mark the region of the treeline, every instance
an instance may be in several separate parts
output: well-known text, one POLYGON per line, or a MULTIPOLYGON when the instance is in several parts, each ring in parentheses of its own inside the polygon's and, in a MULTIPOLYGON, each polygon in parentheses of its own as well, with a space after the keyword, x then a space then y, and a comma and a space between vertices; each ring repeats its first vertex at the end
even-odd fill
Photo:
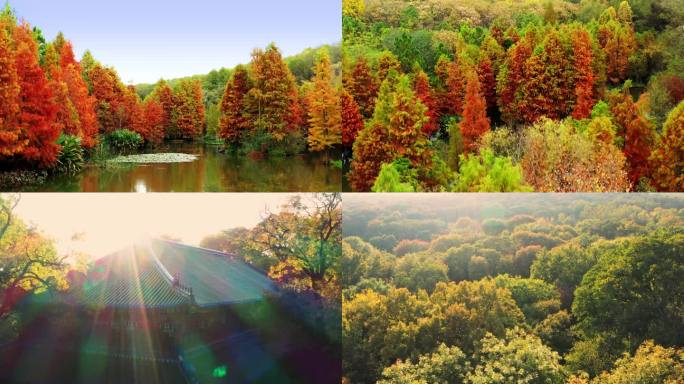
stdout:
POLYGON ((332 66, 327 49, 319 50, 315 66, 313 79, 298 86, 292 73, 275 46, 271 45, 265 50, 255 50, 252 55, 252 60, 248 67, 241 66, 236 67, 228 82, 221 102, 218 134, 231 147, 247 153, 283 151, 287 153, 297 153, 308 144, 310 151, 321 151, 335 148, 341 141, 341 119, 338 89, 335 85, 332 66))
MULTIPOLYGON (((367 228, 375 232, 367 236, 358 232, 364 230, 363 220, 353 221, 343 232, 361 234, 343 239, 343 254, 340 264, 343 288, 343 360, 346 383, 499 383, 503 382, 594 383, 678 382, 684 379, 684 334, 680 331, 683 318, 679 310, 684 287, 677 276, 684 269, 684 202, 676 196, 656 199, 617 197, 617 202, 594 196, 567 196, 514 202, 514 210, 500 209, 502 201, 482 197, 475 216, 455 216, 445 221, 436 214, 447 200, 429 203, 408 199, 376 209, 359 197, 345 218, 359 215, 372 218, 367 228), (435 227, 428 219, 445 224, 430 236, 409 233, 413 224, 435 227), (391 243, 379 241, 383 231, 397 240, 391 243), (422 207, 405 210, 407 205, 422 207)), ((466 204, 451 196, 452 204, 467 212, 466 204)))
POLYGON ((3 78, 0 95, 0 123, 3 139, 0 145, 3 163, 22 166, 49 168, 61 163, 59 156, 67 145, 90 150, 109 135, 114 135, 116 143, 123 141, 124 146, 138 146, 144 143, 157 144, 166 138, 194 138, 202 135, 204 128, 204 108, 201 88, 198 82, 181 82, 173 90, 162 86, 155 95, 142 101, 133 86, 125 86, 113 68, 102 66, 87 50, 80 62, 75 59, 72 45, 61 33, 51 42, 47 42, 39 28, 31 28, 26 21, 18 22, 8 4, 0 17, 0 65, 3 78))
POLYGON ((526 191, 571 191, 682 190, 682 93, 684 62, 681 31, 676 28, 684 14, 673 4, 648 1, 639 3, 636 14, 627 1, 616 4, 589 0, 576 4, 564 1, 531 1, 512 3, 481 1, 420 1, 383 2, 345 0, 343 22, 345 63, 343 109, 345 120, 343 144, 352 158, 348 178, 353 189, 360 191, 526 191))
MULTIPOLYGON (((322 55, 328 54, 331 68, 324 68, 327 72, 332 71, 330 81, 335 87, 339 86, 341 75, 341 45, 325 45, 316 49, 310 48, 298 54, 280 59, 286 64, 293 77, 299 94, 297 108, 302 109, 294 112, 301 114, 299 123, 303 126, 295 129, 297 138, 294 145, 290 145, 290 150, 302 150, 306 145, 309 123, 307 93, 313 88, 311 84, 314 80, 316 67, 322 55)), ((197 80, 201 82, 203 91, 206 114, 206 136, 211 137, 220 137, 222 129, 221 125, 222 117, 232 112, 226 110, 222 105, 227 85, 232 82, 232 78, 237 71, 242 72, 237 76, 250 76, 249 72, 252 71, 252 63, 231 68, 222 68, 218 70, 214 70, 205 75, 198 75, 185 78, 168 80, 167 83, 172 87, 185 80, 197 80)), ((332 126, 328 135, 329 139, 339 146, 340 138, 340 123, 332 121, 327 123, 332 126)), ((144 98, 155 90, 156 84, 138 84, 136 88, 140 96, 144 98)), ((258 143, 246 143, 241 151, 249 153, 250 149, 260 146, 256 137, 253 141, 258 143)), ((238 125, 229 129, 237 131, 245 127, 238 125)), ((258 50, 254 52, 254 59, 263 53, 258 50)), ((339 111, 332 110, 334 116, 339 115, 339 111)), ((256 89, 251 93, 255 94, 262 91, 256 89)), ((319 142, 318 138, 313 138, 311 142, 319 142)), ((272 147, 271 151, 281 151, 272 147)), ((245 112, 246 116, 252 112, 245 112)), ((259 137, 264 140, 263 134, 259 137)), ((254 122, 259 118, 253 118, 254 122)), ((253 121, 250 125, 254 125, 253 121)))

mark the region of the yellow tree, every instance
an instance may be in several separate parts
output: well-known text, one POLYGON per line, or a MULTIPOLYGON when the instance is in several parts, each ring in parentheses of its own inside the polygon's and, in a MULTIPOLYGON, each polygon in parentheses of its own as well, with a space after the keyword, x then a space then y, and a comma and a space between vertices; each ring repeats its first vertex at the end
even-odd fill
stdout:
POLYGON ((338 93, 332 83, 332 69, 328 53, 326 49, 320 49, 319 56, 314 71, 313 88, 309 95, 309 122, 310 126, 309 130, 308 141, 311 150, 316 151, 322 151, 332 147, 341 143, 341 114, 338 93))
POLYGON ((342 12, 344 16, 358 17, 362 15, 365 10, 365 0, 342 0, 342 12))

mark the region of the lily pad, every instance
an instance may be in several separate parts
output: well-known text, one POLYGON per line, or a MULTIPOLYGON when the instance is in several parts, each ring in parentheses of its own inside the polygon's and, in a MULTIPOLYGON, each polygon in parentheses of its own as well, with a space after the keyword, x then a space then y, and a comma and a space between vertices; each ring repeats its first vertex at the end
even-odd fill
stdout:
POLYGON ((155 154, 141 154, 124 156, 120 156, 110 160, 108 162, 117 163, 135 163, 144 164, 167 163, 173 163, 192 162, 198 159, 199 156, 181 153, 157 153, 155 154))

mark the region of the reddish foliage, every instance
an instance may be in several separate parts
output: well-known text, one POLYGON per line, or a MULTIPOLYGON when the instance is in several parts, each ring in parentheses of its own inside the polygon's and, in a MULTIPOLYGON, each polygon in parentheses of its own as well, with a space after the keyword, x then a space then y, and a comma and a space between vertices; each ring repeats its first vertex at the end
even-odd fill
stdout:
POLYGON ((573 42, 575 66, 576 77, 575 92, 577 99, 573 113, 573 118, 580 120, 589 117, 594 104, 593 93, 595 78, 592 67, 593 56, 590 37, 588 32, 583 29, 578 29, 573 34, 573 42))
POLYGON ((630 165, 629 176, 630 181, 635 188, 642 177, 650 177, 649 158, 651 154, 651 149, 653 141, 653 131, 647 119, 643 116, 637 115, 629 124, 626 131, 624 153, 630 165))
POLYGON ((366 119, 372 116, 379 87, 378 81, 372 73, 369 65, 365 58, 361 57, 356 63, 352 71, 351 76, 348 80, 345 86, 346 90, 350 93, 358 105, 361 113, 366 119))
POLYGON ((488 57, 484 56, 477 65, 477 71, 480 83, 482 94, 485 98, 488 110, 496 106, 496 81, 491 61, 488 57))
POLYGON ((37 163, 42 166, 49 166, 55 162, 59 149, 56 141, 60 134, 58 126, 54 124, 57 110, 49 84, 38 62, 38 48, 29 26, 25 23, 14 30, 14 36, 16 47, 16 66, 21 91, 19 101, 20 112, 17 123, 21 130, 27 143, 21 154, 24 159, 37 163))
POLYGON ((298 102, 298 95, 294 78, 277 47, 271 45, 264 51, 258 50, 253 53, 251 66, 254 86, 251 91, 254 96, 249 99, 252 104, 250 108, 255 111, 261 111, 259 121, 262 126, 266 129, 276 141, 280 141, 300 125, 303 118, 303 111, 298 102))
POLYGON ((458 60, 449 64, 447 71, 446 88, 446 101, 447 113, 456 115, 460 115, 463 110, 463 100, 465 92, 465 83, 464 72, 465 68, 463 68, 461 64, 458 60))
POLYGON ((658 191, 667 192, 679 192, 684 191, 684 102, 680 102, 678 106, 670 112, 667 120, 664 125, 662 134, 659 138, 657 147, 653 152, 651 159, 653 170, 653 183, 658 191))
POLYGON ((378 102, 386 113, 376 114, 368 127, 362 130, 354 144, 354 158, 351 165, 352 170, 349 175, 349 179, 355 191, 369 191, 380 170, 382 164, 391 162, 396 159, 402 157, 410 161, 420 171, 426 172, 431 168, 432 152, 429 147, 427 138, 421 130, 428 120, 426 113, 427 108, 419 102, 412 89, 408 77, 401 75, 393 91, 388 91, 388 87, 383 86, 378 102))
POLYGON ((148 127, 145 122, 144 108, 134 86, 131 85, 126 88, 124 95, 124 108, 127 122, 126 127, 131 130, 138 133, 146 140, 149 136, 148 131, 148 127))
POLYGON ((146 128, 146 135, 145 140, 151 143, 157 144, 161 143, 164 138, 165 131, 164 120, 164 111, 161 103, 153 99, 148 99, 144 105, 144 120, 146 128))
POLYGON ((19 152, 23 149, 24 143, 20 140, 21 130, 19 126, 16 122, 19 112, 19 99, 20 93, 19 78, 15 63, 15 53, 13 49, 7 27, 0 21, 0 154, 3 156, 11 156, 19 152))
POLYGON ((507 67, 506 76, 500 89, 498 89, 499 93, 499 108, 506 119, 511 120, 515 120, 518 115, 518 107, 516 101, 516 96, 518 89, 524 82, 526 78, 526 62, 532 54, 532 50, 526 40, 519 42, 508 51, 508 56, 506 61, 507 67))
POLYGON ((427 115, 429 120, 423 127, 422 131, 429 137, 439 129, 438 112, 436 107, 436 103, 433 97, 427 74, 421 71, 416 74, 414 81, 414 89, 416 97, 427 107, 427 115))
POLYGON ((180 137, 184 139, 192 139, 203 135, 204 122, 204 108, 201 84, 198 80, 182 81, 178 86, 175 92, 175 123, 179 130, 180 137))
POLYGON ((673 103, 677 104, 684 99, 684 78, 677 76, 673 75, 668 77, 664 79, 664 85, 668 92, 673 103))
POLYGON ((61 60, 62 73, 62 77, 67 86, 70 101, 78 114, 80 126, 79 136, 82 144, 85 148, 93 148, 97 142, 98 127, 95 109, 96 99, 88 94, 88 89, 82 74, 82 70, 80 64, 75 60, 71 42, 66 42, 62 47, 60 56, 61 60))
POLYGON ((633 187, 636 187, 640 179, 650 175, 648 162, 651 152, 651 148, 654 140, 653 131, 650 124, 646 118, 639 110, 628 89, 624 89, 621 93, 614 93, 609 99, 612 113, 616 123, 620 128, 618 134, 624 137, 625 141, 623 151, 630 167, 629 174, 629 179, 633 187))
POLYGON ((479 138, 490 129, 490 123, 486 113, 486 102, 480 91, 480 83, 477 75, 473 74, 469 76, 466 88, 466 93, 464 103, 463 119, 460 124, 460 128, 463 139, 464 147, 467 151, 472 151, 476 149, 476 145, 479 138))
POLYGON ((387 129, 378 123, 373 123, 368 129, 361 131, 354 145, 354 159, 351 165, 352 170, 348 176, 351 185, 354 191, 369 191, 380 171, 380 168, 383 163, 387 163, 393 160, 391 144, 390 145, 387 129))
POLYGON ((397 57, 390 52, 386 51, 381 54, 378 60, 377 72, 378 78, 381 83, 386 79, 390 71, 394 71, 401 74, 401 65, 397 57))
POLYGON ((618 84, 623 80, 627 78, 629 66, 629 57, 637 50, 636 37, 634 27, 630 20, 617 20, 615 12, 613 8, 609 8, 600 18, 601 23, 597 31, 598 41, 605 54, 606 62, 606 74, 610 82, 614 84, 618 84))
POLYGON ((96 111, 100 129, 104 133, 109 133, 115 130, 125 128, 126 122, 125 110, 123 96, 124 88, 113 69, 95 65, 91 70, 89 75, 92 83, 92 94, 96 99, 96 111))
POLYGON ((173 92, 169 85, 164 81, 160 81, 157 86, 154 92, 156 98, 159 102, 162 107, 163 113, 163 117, 164 127, 167 128, 171 126, 172 122, 172 114, 175 103, 174 98, 173 92))
POLYGON ((352 96, 344 89, 341 94, 342 131, 342 143, 345 148, 350 148, 352 147, 358 133, 360 131, 364 128, 363 118, 360 113, 359 108, 352 96))
POLYGON ((63 70, 63 77, 68 89, 70 99, 79 116, 81 144, 86 148, 92 148, 97 144, 98 126, 97 117, 95 113, 95 109, 96 99, 88 94, 88 88, 81 74, 80 66, 71 64, 63 70))
POLYGON ((534 54, 526 63, 525 72, 525 81, 518 99, 518 113, 517 120, 529 123, 535 122, 540 118, 545 116, 551 119, 559 119, 565 117, 571 112, 575 97, 573 82, 573 71, 572 64, 569 58, 571 51, 570 47, 555 29, 551 29, 547 34, 543 43, 543 50, 534 54))
POLYGON ((60 67, 65 68, 71 65, 76 65, 80 67, 80 64, 76 61, 71 42, 67 41, 61 46, 59 53, 60 59, 60 67))
POLYGON ((249 75, 246 69, 242 66, 238 66, 227 84, 221 104, 221 116, 219 124, 219 136, 229 142, 234 143, 239 141, 243 132, 248 131, 252 129, 251 119, 244 109, 244 100, 251 87, 249 75))

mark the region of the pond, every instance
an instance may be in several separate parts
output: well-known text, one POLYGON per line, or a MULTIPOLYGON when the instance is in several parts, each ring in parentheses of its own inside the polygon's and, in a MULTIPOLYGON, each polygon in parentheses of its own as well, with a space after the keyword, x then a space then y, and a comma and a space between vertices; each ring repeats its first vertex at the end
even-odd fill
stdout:
POLYGON ((44 184, 29 189, 35 192, 237 192, 308 192, 324 192, 341 191, 342 171, 327 164, 324 155, 310 154, 287 157, 269 157, 262 159, 254 159, 219 153, 219 147, 198 143, 171 142, 145 153, 183 153, 195 155, 199 159, 189 162, 148 164, 112 164, 102 168, 90 163, 79 175, 50 177, 44 184))

